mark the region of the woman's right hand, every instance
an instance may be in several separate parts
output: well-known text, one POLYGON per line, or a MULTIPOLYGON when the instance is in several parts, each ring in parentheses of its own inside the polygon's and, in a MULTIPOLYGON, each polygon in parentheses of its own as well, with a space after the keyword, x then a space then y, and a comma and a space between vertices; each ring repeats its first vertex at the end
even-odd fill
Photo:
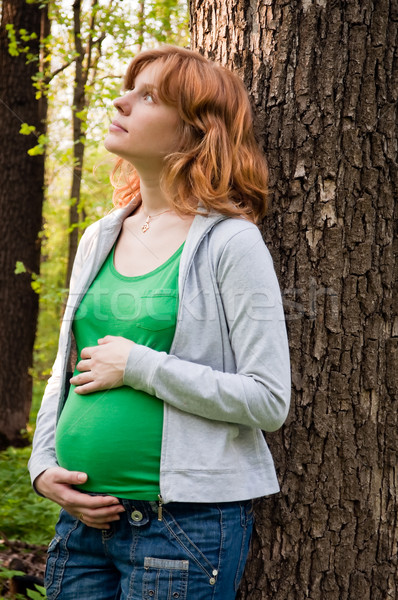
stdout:
POLYGON ((69 513, 82 521, 85 525, 99 529, 109 529, 111 521, 116 521, 120 519, 119 514, 125 510, 117 498, 110 496, 92 496, 74 489, 72 486, 82 484, 87 481, 87 474, 81 472, 69 471, 61 467, 51 467, 43 472, 35 479, 34 484, 35 488, 45 497, 57 503, 69 513))

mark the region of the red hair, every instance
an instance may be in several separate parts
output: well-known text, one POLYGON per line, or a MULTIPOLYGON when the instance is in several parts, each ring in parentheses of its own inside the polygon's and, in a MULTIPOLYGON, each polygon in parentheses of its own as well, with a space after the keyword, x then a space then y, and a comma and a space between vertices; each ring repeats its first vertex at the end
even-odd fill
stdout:
MULTIPOLYGON (((267 207, 267 194, 268 172, 265 158, 259 149, 254 136, 252 114, 249 100, 245 87, 237 75, 191 50, 172 46, 165 46, 142 52, 132 60, 125 76, 124 86, 126 90, 133 89, 136 76, 153 61, 161 61, 163 66, 157 92, 161 101, 176 107, 181 118, 178 150, 165 157, 161 183, 174 210, 180 214, 193 214, 214 211, 230 216, 243 216, 257 223, 265 214, 267 207)), ((111 178, 114 188, 113 202, 117 206, 126 205, 140 190, 139 176, 132 165, 123 159, 118 159, 111 178)))

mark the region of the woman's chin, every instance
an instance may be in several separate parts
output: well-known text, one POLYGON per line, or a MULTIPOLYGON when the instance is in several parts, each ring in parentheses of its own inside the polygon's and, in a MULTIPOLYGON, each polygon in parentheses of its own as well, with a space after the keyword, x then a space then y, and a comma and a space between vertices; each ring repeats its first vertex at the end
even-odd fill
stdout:
POLYGON ((125 157, 122 152, 120 154, 120 150, 110 137, 113 137, 108 134, 105 138, 103 143, 106 150, 111 153, 114 154, 120 158, 125 158, 125 157))
POLYGON ((114 152, 114 144, 112 144, 112 138, 111 134, 108 133, 105 137, 104 140, 104 147, 110 152, 114 152))

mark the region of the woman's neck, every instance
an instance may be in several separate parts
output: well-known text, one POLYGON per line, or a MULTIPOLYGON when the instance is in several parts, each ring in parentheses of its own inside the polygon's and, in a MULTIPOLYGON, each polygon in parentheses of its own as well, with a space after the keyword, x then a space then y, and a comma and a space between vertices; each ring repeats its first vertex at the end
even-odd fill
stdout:
POLYGON ((163 190, 161 189, 159 177, 142 177, 140 174, 140 190, 142 203, 141 207, 146 215, 152 215, 170 209, 170 204, 163 190))

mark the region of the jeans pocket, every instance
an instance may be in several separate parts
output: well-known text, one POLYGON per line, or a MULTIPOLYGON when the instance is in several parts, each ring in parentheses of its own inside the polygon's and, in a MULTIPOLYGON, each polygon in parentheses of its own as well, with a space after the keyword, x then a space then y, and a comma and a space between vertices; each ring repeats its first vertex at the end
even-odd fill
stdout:
POLYGON ((189 565, 189 560, 156 559, 158 558, 145 557, 144 561, 143 594, 143 600, 162 600, 166 599, 187 600, 188 573, 189 565))
POLYGON ((61 538, 62 537, 56 534, 50 543, 47 552, 47 559, 44 580, 44 585, 47 590, 52 584, 54 580, 54 574, 57 561, 59 557, 59 549, 61 538))
POLYGON ((55 600, 58 596, 60 592, 63 575, 69 555, 67 545, 71 532, 76 529, 80 522, 72 517, 63 509, 61 509, 58 522, 56 526, 56 534, 50 544, 47 551, 47 558, 44 581, 44 585, 46 589, 46 596, 48 600, 55 600))
POLYGON ((215 583, 219 568, 221 541, 221 514, 218 508, 209 508, 201 507, 201 508, 187 512, 163 508, 163 521, 167 528, 169 534, 178 544, 190 562, 194 563, 205 576, 207 581, 212 585, 215 583))

